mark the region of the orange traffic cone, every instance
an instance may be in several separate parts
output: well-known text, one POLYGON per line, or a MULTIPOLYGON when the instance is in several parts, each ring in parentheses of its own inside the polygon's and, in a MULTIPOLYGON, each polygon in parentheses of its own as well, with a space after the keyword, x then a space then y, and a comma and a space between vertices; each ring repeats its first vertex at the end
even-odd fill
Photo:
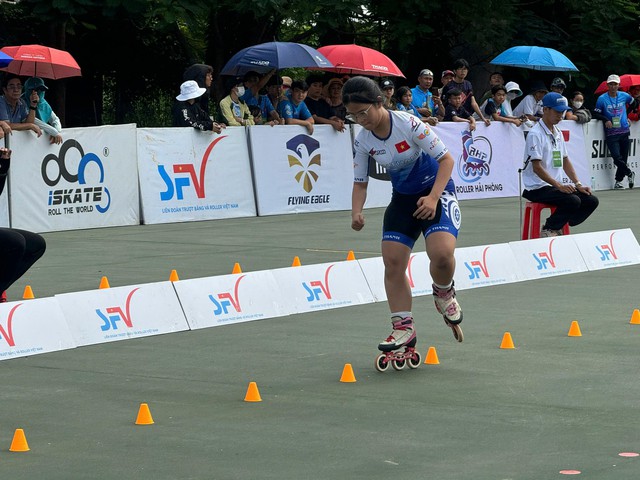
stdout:
POLYGON ((25 434, 23 429, 19 428, 15 430, 15 431, 9 451, 14 452, 25 452, 30 450, 26 438, 25 434))
POLYGON ((348 253, 346 260, 349 261, 355 260, 355 256, 353 250, 350 250, 348 253))
POLYGON ((638 309, 634 309, 630 320, 630 324, 640 324, 640 310, 638 309))
POLYGON ((350 363, 346 363, 344 366, 340 380, 340 382, 347 383, 351 383, 356 382, 356 379, 353 370, 352 366, 350 363))
POLYGON ((582 336, 580 328, 578 323, 575 319, 571 324, 568 334, 568 336, 573 337, 578 337, 582 336))
POLYGON ((139 409, 135 423, 137 425, 150 425, 154 423, 147 403, 141 403, 139 409))
POLYGON ((510 332, 505 332, 500 346, 501 349, 513 349, 515 348, 510 332))
POLYGON ((437 365, 440 364, 437 353, 435 347, 431 346, 430 346, 427 353, 425 360, 425 364, 437 365))
POLYGON ((176 270, 174 269, 172 269, 170 274, 169 281, 173 282, 178 281, 179 281, 179 277, 176 270))
POLYGON ((291 266, 293 267, 297 267, 301 266, 301 264, 300 260, 298 256, 295 256, 294 258, 291 266))
POLYGON ((260 402, 262 401, 256 382, 250 382, 244 399, 245 402, 260 402))
POLYGON ((23 296, 22 298, 25 299, 34 299, 35 297, 31 286, 30 285, 26 285, 24 289, 23 296))
POLYGON ((242 273, 242 271, 239 263, 237 261, 234 265, 232 272, 232 274, 237 274, 242 273))
POLYGON ((106 276, 103 276, 101 279, 99 286, 99 289, 105 289, 110 288, 109 282, 106 276))

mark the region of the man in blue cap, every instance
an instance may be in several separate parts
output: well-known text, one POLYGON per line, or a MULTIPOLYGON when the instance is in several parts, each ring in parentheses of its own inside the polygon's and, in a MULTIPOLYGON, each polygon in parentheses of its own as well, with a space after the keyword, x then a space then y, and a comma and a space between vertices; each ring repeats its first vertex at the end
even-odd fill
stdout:
POLYGON ((563 134, 557 126, 565 112, 571 109, 568 105, 567 99, 557 92, 546 93, 542 100, 543 113, 540 121, 528 132, 524 154, 523 181, 525 189, 521 195, 529 201, 548 204, 556 206, 555 212, 547 218, 541 232, 541 237, 553 237, 561 235, 563 227, 567 223, 571 226, 578 225, 585 221, 598 206, 599 201, 592 193, 590 188, 581 183, 568 156, 563 134), (571 183, 564 183, 566 176, 571 183))

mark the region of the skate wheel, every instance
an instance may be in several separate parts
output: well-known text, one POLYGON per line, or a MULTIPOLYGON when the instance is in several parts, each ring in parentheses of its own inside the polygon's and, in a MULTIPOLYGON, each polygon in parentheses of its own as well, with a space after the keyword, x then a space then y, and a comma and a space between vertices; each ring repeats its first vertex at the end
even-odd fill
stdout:
POLYGON ((403 358, 403 360, 394 360, 391 362, 394 369, 398 371, 403 370, 406 364, 406 362, 403 358))
POLYGON ((385 372, 389 367, 389 363, 386 359, 386 355, 385 354, 381 354, 376 358, 375 367, 379 372, 385 372))
POLYGON ((462 342, 463 340, 463 333, 461 327, 457 324, 452 324, 451 327, 455 338, 458 342, 462 342))
POLYGON ((413 356, 409 358, 408 357, 407 363, 408 361, 408 366, 412 369, 414 369, 418 368, 421 363, 421 358, 420 354, 416 351, 415 351, 413 356))

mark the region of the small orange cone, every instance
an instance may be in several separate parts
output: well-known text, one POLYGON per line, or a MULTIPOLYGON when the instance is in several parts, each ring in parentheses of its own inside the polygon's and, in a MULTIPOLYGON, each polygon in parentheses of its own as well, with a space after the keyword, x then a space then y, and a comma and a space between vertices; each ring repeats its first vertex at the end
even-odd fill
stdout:
POLYGON ((150 411, 149 407, 147 403, 141 403, 139 409, 135 423, 137 425, 150 425, 154 423, 150 411))
POLYGON ((15 452, 25 452, 30 450, 26 438, 25 434, 23 429, 19 428, 15 430, 15 431, 11 445, 8 451, 15 452))
POLYGON ((256 382, 250 382, 244 399, 245 402, 260 402, 262 401, 256 382))
POLYGON ((172 269, 170 274, 169 281, 173 282, 178 281, 179 281, 179 277, 176 270, 174 269, 172 269))
POLYGON ((109 282, 106 276, 103 276, 101 279, 99 287, 99 289, 105 289, 110 288, 109 282))
POLYGON ((634 309, 630 320, 630 324, 640 324, 640 310, 638 309, 634 309))
POLYGON ((23 299, 34 299, 35 297, 31 286, 30 285, 26 285, 23 294, 23 299))
POLYGON ((355 256, 353 250, 350 250, 348 253, 346 260, 349 261, 355 260, 355 256))
POLYGON ((440 364, 435 347, 431 346, 430 346, 427 353, 425 360, 425 364, 437 365, 440 364))
POLYGON ((291 266, 293 267, 297 267, 301 266, 301 264, 300 260, 298 256, 295 256, 294 258, 291 266))
POLYGON ((580 328, 578 323, 575 319, 571 324, 568 334, 568 336, 573 337, 578 337, 582 336, 580 328))
POLYGON ((344 366, 340 380, 340 382, 347 383, 351 383, 356 382, 356 379, 353 370, 352 366, 350 363, 346 363, 344 366))
POLYGON ((242 273, 242 271, 239 263, 237 261, 234 265, 232 272, 232 274, 237 274, 242 273))
POLYGON ((513 349, 515 348, 510 332, 505 332, 500 346, 501 349, 513 349))

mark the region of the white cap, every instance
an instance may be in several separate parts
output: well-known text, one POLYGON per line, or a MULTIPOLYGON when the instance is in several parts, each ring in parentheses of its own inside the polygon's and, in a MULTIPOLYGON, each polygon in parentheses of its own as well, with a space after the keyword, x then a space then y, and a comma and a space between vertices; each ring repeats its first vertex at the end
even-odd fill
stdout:
POLYGON ((201 96, 205 93, 206 89, 200 87, 196 81, 192 80, 188 80, 181 84, 180 89, 180 95, 176 96, 176 99, 180 101, 185 101, 191 99, 197 98, 201 96))
POLYGON ((607 83, 613 83, 620 84, 620 78, 618 75, 614 74, 608 76, 606 84, 607 83))
POLYGON ((516 97, 522 96, 522 92, 519 86, 516 82, 510 81, 505 86, 507 93, 511 92, 515 92, 516 93, 516 97))

